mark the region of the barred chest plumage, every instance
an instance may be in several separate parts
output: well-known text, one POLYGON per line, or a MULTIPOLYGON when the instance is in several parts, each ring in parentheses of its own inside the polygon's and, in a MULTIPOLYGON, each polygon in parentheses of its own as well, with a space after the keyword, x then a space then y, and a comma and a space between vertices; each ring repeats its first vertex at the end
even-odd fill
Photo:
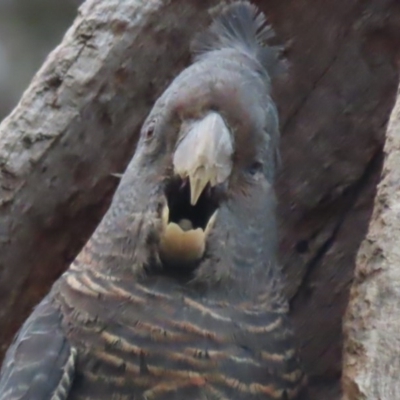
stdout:
POLYGON ((148 400, 279 400, 300 399, 305 380, 298 360, 283 289, 284 277, 276 259, 278 238, 273 184, 279 157, 279 126, 277 109, 270 95, 271 78, 280 65, 277 47, 263 45, 274 35, 264 16, 247 1, 237 1, 218 9, 218 15, 208 29, 193 42, 194 63, 179 74, 156 102, 143 125, 135 154, 122 177, 109 209, 86 246, 25 323, 7 354, 0 380, 0 400, 62 400, 93 399, 148 400))
POLYGON ((114 281, 98 272, 88 271, 70 271, 60 282, 57 299, 63 314, 63 325, 70 343, 78 350, 78 360, 75 379, 69 399, 182 399, 186 398, 203 399, 295 399, 299 394, 304 380, 293 345, 292 336, 284 310, 271 311, 262 296, 247 301, 243 298, 228 302, 179 290, 179 286, 170 280, 157 278, 129 285, 114 281))

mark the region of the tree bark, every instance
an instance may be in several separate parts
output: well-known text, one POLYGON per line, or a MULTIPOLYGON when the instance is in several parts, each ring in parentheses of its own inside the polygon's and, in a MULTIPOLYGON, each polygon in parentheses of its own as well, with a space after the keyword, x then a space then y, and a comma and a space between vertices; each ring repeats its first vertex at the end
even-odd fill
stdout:
POLYGON ((360 248, 357 258, 354 283, 351 290, 349 306, 345 318, 345 347, 343 383, 346 400, 391 400, 400 398, 400 314, 400 248, 399 244, 400 232, 399 212, 400 208, 400 100, 399 91, 396 105, 392 113, 386 139, 384 168, 375 201, 374 210, 368 233, 360 248))
POLYGON ((133 153, 140 126, 153 102, 175 74, 188 62, 188 42, 197 26, 206 24, 207 14, 201 11, 209 7, 212 1, 124 0, 89 0, 80 8, 79 15, 59 46, 51 54, 35 77, 16 108, 0 125, 0 339, 2 353, 18 327, 72 259, 89 236, 105 210, 117 182, 110 174, 122 171, 133 153))
MULTIPOLYGON (((1 206, 0 211, 0 343, 5 347, 22 321, 76 254, 102 216, 117 182, 109 173, 122 171, 132 155, 140 125, 155 99, 178 71, 189 63, 188 44, 193 35, 208 18, 204 10, 217 1, 151 0, 88 0, 82 8, 79 16, 61 44, 51 55, 37 75, 14 112, 0 127, 1 206)), ((312 386, 312 399, 339 400, 342 365, 342 319, 347 303, 357 251, 367 231, 380 172, 386 124, 393 104, 398 83, 398 66, 400 43, 400 10, 398 0, 254 0, 268 16, 281 41, 288 43, 287 56, 291 64, 288 77, 276 82, 274 90, 281 116, 282 136, 282 170, 276 186, 280 207, 281 260, 288 277, 288 291, 300 349, 312 386)))
POLYGON ((280 215, 281 259, 288 276, 288 293, 291 299, 291 310, 304 363, 310 378, 313 399, 339 400, 342 396, 340 388, 343 345, 342 322, 354 273, 355 260, 358 249, 367 232, 372 212, 374 198, 382 167, 382 151, 385 139, 386 125, 394 103, 398 82, 400 46, 400 7, 396 0, 302 0, 284 1, 273 0, 261 2, 281 37, 290 44, 287 53, 291 66, 289 77, 276 85, 276 94, 282 122, 282 170, 277 185, 280 215))

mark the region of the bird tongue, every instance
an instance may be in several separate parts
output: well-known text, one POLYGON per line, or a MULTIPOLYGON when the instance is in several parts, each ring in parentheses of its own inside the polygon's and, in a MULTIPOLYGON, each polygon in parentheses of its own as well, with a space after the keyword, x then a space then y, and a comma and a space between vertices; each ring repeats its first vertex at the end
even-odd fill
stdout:
POLYGON ((193 225, 191 221, 187 219, 181 219, 178 223, 172 222, 168 222, 169 216, 169 209, 167 205, 164 208, 162 217, 164 228, 161 237, 160 256, 163 261, 168 263, 183 264, 190 264, 197 261, 202 258, 205 250, 206 239, 215 222, 217 211, 210 218, 205 229, 199 228, 193 229, 193 225))
MULTIPOLYGON (((189 128, 178 144, 173 157, 173 166, 175 175, 180 177, 184 182, 188 180, 190 187, 190 206, 194 207, 198 204, 202 194, 208 187, 213 187, 226 181, 230 176, 232 169, 232 158, 234 150, 233 138, 229 129, 221 115, 216 112, 210 112, 205 116, 191 123, 189 128)), ((215 223, 216 211, 209 219, 205 230, 198 228, 193 230, 193 223, 187 219, 181 219, 177 222, 169 222, 169 209, 167 204, 162 215, 164 227, 161 242, 160 256, 164 262, 180 264, 189 264, 197 261, 202 258, 205 250, 206 238, 215 223)))
POLYGON ((191 221, 187 219, 181 219, 178 224, 181 229, 185 232, 193 229, 193 225, 191 221))

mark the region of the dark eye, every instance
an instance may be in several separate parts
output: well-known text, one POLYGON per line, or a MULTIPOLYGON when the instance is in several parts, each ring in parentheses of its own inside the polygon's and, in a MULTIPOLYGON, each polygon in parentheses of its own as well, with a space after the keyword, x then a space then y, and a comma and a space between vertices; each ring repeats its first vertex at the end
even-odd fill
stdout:
POLYGON ((155 131, 155 121, 151 121, 145 128, 143 134, 145 140, 149 140, 153 138, 155 131))
POLYGON ((263 163, 259 161, 255 161, 248 167, 247 172, 252 176, 253 176, 262 171, 263 167, 263 163))

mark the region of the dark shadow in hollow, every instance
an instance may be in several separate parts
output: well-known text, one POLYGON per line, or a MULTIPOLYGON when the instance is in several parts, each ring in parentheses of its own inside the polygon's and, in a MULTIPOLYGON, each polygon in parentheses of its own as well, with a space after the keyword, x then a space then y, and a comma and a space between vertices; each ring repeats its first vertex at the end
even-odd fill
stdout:
POLYGON ((342 350, 342 318, 346 308, 358 249, 367 232, 382 166, 385 132, 397 91, 400 41, 400 4, 391 0, 322 0, 258 0, 258 4, 268 16, 280 39, 288 43, 287 54, 291 67, 288 75, 276 83, 274 90, 281 117, 282 135, 282 169, 276 186, 279 203, 281 261, 288 278, 288 293, 300 348, 313 389, 312 399, 339 400, 342 350))

